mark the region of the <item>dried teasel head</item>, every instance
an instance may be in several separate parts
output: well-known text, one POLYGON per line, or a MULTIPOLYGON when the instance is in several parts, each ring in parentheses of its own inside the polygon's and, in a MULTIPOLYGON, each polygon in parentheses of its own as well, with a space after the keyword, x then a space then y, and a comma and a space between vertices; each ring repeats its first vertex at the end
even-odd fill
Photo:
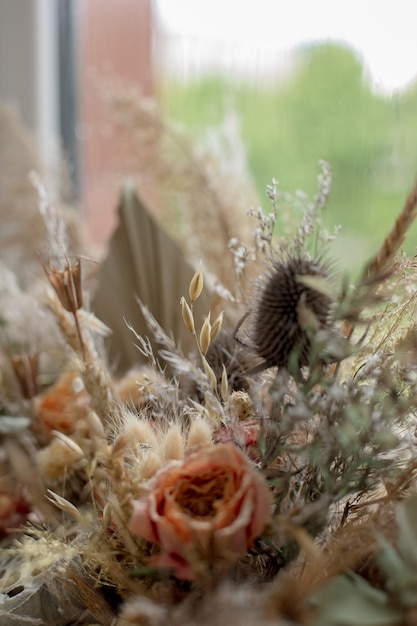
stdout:
POLYGON ((293 357, 300 368, 310 363, 311 338, 314 333, 328 326, 332 302, 328 287, 328 266, 319 259, 315 260, 297 255, 290 257, 285 261, 275 262, 269 275, 262 284, 252 315, 251 341, 256 354, 263 359, 263 363, 255 369, 259 371, 274 366, 288 368, 293 357))

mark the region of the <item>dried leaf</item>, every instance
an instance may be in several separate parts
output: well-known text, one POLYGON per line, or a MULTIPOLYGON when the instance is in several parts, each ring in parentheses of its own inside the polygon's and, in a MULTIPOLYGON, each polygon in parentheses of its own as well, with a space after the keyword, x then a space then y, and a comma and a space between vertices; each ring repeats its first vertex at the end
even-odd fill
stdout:
MULTIPOLYGON (((178 303, 183 295, 188 293, 190 283, 195 273, 193 269, 186 261, 180 248, 161 227, 151 215, 130 186, 126 185, 122 192, 119 207, 119 225, 109 245, 107 257, 103 263, 99 275, 99 284, 92 305, 95 314, 113 331, 109 345, 110 355, 121 371, 125 370, 145 359, 135 347, 133 333, 128 329, 124 320, 128 321, 139 335, 148 336, 149 332, 145 319, 138 307, 136 296, 144 303, 167 333, 172 335, 185 352, 194 347, 195 340, 184 325, 178 303)), ((209 307, 207 290, 203 290, 193 311, 201 319, 209 307)))

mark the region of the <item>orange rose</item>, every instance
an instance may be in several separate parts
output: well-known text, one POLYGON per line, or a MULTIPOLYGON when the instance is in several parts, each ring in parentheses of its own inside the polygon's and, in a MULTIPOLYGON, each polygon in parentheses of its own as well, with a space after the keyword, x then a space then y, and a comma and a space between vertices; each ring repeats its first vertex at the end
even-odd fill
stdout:
POLYGON ((149 483, 150 494, 146 497, 133 502, 133 511, 129 526, 131 532, 161 546, 164 552, 151 560, 154 565, 173 568, 179 578, 191 579, 195 577, 195 567, 204 562, 210 566, 217 562, 231 563, 245 554, 255 538, 261 533, 270 516, 271 495, 266 483, 261 475, 244 455, 233 444, 221 444, 209 448, 198 450, 180 461, 169 462, 149 483))
POLYGON ((36 413, 38 418, 45 427, 49 430, 56 430, 66 434, 71 434, 75 429, 78 420, 86 417, 89 409, 89 397, 78 374, 74 372, 64 372, 54 385, 36 399, 36 413))

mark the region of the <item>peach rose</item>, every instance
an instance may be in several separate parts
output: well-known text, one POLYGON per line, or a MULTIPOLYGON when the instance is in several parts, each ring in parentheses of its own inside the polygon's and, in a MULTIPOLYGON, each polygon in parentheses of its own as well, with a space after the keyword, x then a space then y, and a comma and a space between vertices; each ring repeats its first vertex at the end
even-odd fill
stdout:
POLYGON ((149 495, 133 502, 133 510, 129 526, 130 531, 162 547, 163 552, 152 559, 152 565, 174 568, 178 578, 194 579, 195 567, 203 562, 210 566, 219 561, 230 563, 245 555, 255 538, 262 532, 270 514, 271 496, 267 485, 262 476, 240 450, 231 444, 220 444, 194 452, 180 461, 171 461, 152 478, 149 484, 149 495))

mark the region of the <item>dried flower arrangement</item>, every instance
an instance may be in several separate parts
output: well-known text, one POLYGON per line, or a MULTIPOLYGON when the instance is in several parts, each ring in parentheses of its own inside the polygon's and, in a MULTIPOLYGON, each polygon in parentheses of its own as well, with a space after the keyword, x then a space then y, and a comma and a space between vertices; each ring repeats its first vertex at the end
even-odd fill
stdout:
MULTIPOLYGON (((401 243, 417 213, 417 183, 411 191, 392 230, 353 286, 334 266, 327 253, 328 234, 321 223, 332 179, 328 165, 322 162, 317 196, 307 206, 298 228, 274 235, 275 225, 284 197, 274 182, 268 190, 273 211, 250 213, 255 226, 252 243, 235 240, 225 249, 236 269, 228 284, 222 310, 211 311, 210 300, 218 306, 221 290, 205 285, 204 262, 195 272, 183 267, 182 293, 168 303, 177 311, 166 329, 140 298, 136 304, 148 326, 149 339, 136 331, 133 321, 128 319, 139 359, 134 369, 116 374, 106 360, 105 339, 109 329, 96 316, 88 310, 89 297, 80 256, 72 257, 40 185, 52 260, 46 259, 34 294, 23 293, 10 269, 1 265, 2 321, 0 445, 1 624, 98 624, 102 626, 225 624, 252 625, 408 625, 417 622, 417 522, 415 414, 417 403, 416 263, 400 254, 401 243), (193 347, 184 352, 181 332, 191 338, 193 347), (252 281, 241 280, 245 271, 252 281)), ((121 217, 135 214, 144 224, 139 201, 130 189, 121 199, 121 217)), ((157 223, 145 222, 156 238, 157 223)), ((162 268, 169 280, 174 266, 162 268)))

